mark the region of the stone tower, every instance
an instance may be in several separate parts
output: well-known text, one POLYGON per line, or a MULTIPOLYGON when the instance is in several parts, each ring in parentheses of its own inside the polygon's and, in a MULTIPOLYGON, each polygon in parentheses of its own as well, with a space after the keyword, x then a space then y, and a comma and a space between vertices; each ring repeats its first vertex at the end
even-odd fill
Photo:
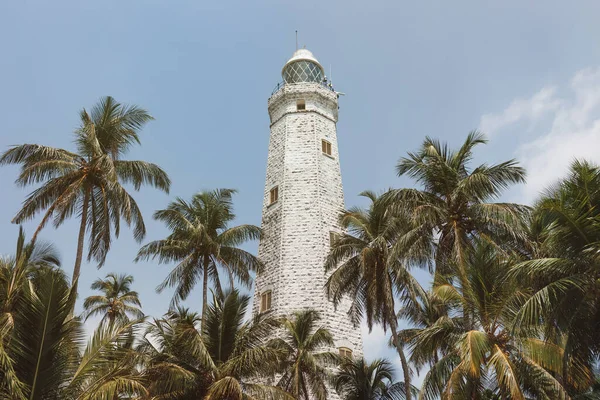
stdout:
MULTIPOLYGON (((268 101, 268 110, 270 118, 270 138, 262 218, 264 237, 260 242, 258 254, 266 267, 256 280, 253 312, 269 312, 277 316, 288 315, 302 309, 315 309, 321 314, 321 323, 333 334, 336 346, 332 351, 362 356, 361 328, 354 328, 347 315, 349 302, 340 304, 336 311, 325 294, 324 287, 327 277, 323 268, 333 234, 343 232, 337 220, 344 209, 344 201, 337 142, 336 125, 338 118, 338 95, 327 81, 322 67, 310 51, 300 48, 284 66, 282 71, 283 83, 279 84, 268 101)), ((338 398, 330 391, 330 399, 338 398)))

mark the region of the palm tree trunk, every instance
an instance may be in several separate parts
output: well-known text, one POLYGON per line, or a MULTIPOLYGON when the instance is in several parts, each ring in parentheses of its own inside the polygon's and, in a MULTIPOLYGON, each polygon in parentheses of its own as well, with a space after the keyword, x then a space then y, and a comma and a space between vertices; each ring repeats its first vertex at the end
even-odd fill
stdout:
POLYGON ((78 280, 79 279, 83 253, 85 234, 87 223, 88 204, 89 202, 90 193, 88 188, 84 188, 84 197, 82 205, 82 209, 81 220, 78 239, 78 244, 75 263, 72 278, 71 293, 70 295, 72 304, 72 308, 74 309, 77 296, 78 280))
MULTIPOLYGON (((465 252, 461 244, 462 243, 463 235, 462 229, 460 229, 455 223, 454 229, 456 242, 454 246, 456 250, 456 255, 458 259, 458 276, 463 292, 466 291, 469 286, 469 283, 467 273, 467 262, 465 252)), ((463 315, 466 325, 468 329, 472 329, 471 308, 466 305, 468 304, 463 304, 463 315)))
POLYGON ((396 348, 401 361, 401 365, 403 370, 405 391, 406 392, 405 399, 407 400, 411 400, 412 396, 411 389, 411 384, 410 371, 408 363, 402 347, 400 344, 399 338, 397 332, 396 321, 393 319, 391 319, 390 326, 392 333, 393 341, 396 348))
POLYGON ((202 328, 204 328, 207 306, 207 296, 208 286, 209 270, 208 272, 209 264, 209 258, 206 256, 204 256, 203 267, 203 294, 202 317, 201 315, 202 322, 202 328))

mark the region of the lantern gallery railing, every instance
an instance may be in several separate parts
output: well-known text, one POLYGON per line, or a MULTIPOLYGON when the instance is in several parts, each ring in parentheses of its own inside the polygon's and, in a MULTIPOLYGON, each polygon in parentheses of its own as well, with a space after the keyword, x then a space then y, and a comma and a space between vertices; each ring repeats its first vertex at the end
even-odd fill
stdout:
MULTIPOLYGON (((318 83, 323 87, 333 92, 335 92, 335 91, 331 82, 332 81, 326 81, 324 80, 318 83)), ((271 96, 273 95, 283 88, 286 84, 286 82, 282 81, 283 82, 279 82, 273 90, 271 94, 271 96)))

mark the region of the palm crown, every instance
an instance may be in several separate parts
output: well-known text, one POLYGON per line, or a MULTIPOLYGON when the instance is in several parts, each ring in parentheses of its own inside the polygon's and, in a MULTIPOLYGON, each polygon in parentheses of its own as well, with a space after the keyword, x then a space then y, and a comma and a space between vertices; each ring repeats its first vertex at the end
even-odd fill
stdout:
POLYGON ((291 400, 295 399, 279 388, 255 382, 273 375, 280 364, 283 352, 277 347, 265 342, 264 338, 280 325, 276 319, 258 317, 249 322, 244 322, 244 316, 250 300, 248 296, 240 295, 237 291, 227 292, 222 295, 214 295, 212 304, 208 307, 205 321, 199 329, 200 318, 195 314, 181 308, 168 314, 166 318, 155 321, 149 326, 140 349, 149 356, 149 376, 169 376, 169 380, 163 379, 158 380, 150 387, 150 393, 161 398, 195 399, 202 398, 209 400, 259 400, 263 399, 280 400, 291 400))
POLYGON ((541 238, 533 259, 513 265, 512 273, 527 285, 534 288, 535 292, 522 307, 517 316, 517 326, 523 329, 535 327, 543 320, 548 338, 564 343, 565 352, 563 373, 566 386, 577 391, 593 383, 593 369, 600 351, 600 296, 600 264, 598 256, 600 252, 600 167, 584 161, 574 161, 568 176, 545 192, 535 207, 533 219, 540 224, 541 238))
POLYGON ((142 374, 136 371, 136 363, 128 364, 130 354, 122 344, 133 339, 133 327, 130 323, 117 328, 105 327, 97 330, 85 347, 86 336, 80 320, 72 315, 71 292, 66 275, 58 268, 59 260, 52 248, 39 242, 26 243, 22 230, 18 240, 16 256, 0 262, 0 366, 0 398, 21 400, 30 399, 73 399, 116 398, 117 393, 144 394, 142 374))
POLYGON ((131 286, 134 278, 130 275, 118 275, 111 273, 104 279, 98 279, 92 283, 91 288, 94 290, 98 290, 103 294, 88 296, 84 302, 84 316, 86 320, 91 317, 97 315, 102 315, 101 324, 107 322, 110 324, 117 322, 129 322, 130 318, 137 319, 143 318, 144 314, 141 310, 141 303, 137 292, 131 290, 131 286))
POLYGON ((527 290, 518 286, 509 272, 510 258, 506 258, 491 243, 477 240, 466 257, 466 281, 457 286, 453 279, 443 280, 439 277, 433 290, 439 305, 446 309, 436 321, 428 321, 427 326, 415 331, 410 339, 410 346, 416 349, 416 354, 433 349, 440 349, 442 357, 434 356, 435 360, 425 378, 421 391, 422 399, 456 399, 475 398, 485 387, 505 398, 517 399, 536 398, 568 398, 567 394, 556 377, 560 370, 562 349, 559 344, 540 338, 538 330, 512 332, 514 317, 528 295, 527 290), (464 310, 469 310, 470 315, 466 319, 464 310))
POLYGON ((165 239, 152 242, 142 247, 139 252, 136 260, 156 258, 161 262, 179 262, 158 288, 159 292, 168 287, 176 286, 172 306, 185 299, 199 280, 203 281, 203 317, 206 313, 208 286, 208 281, 211 279, 218 294, 223 293, 218 272, 220 266, 227 275, 232 288, 235 278, 248 287, 252 281, 250 272, 259 270, 262 264, 254 255, 238 247, 248 240, 260 238, 260 228, 253 225, 229 226, 235 217, 233 212, 232 195, 236 192, 227 188, 199 193, 193 196, 189 203, 179 197, 166 208, 155 213, 154 218, 165 223, 172 233, 165 239))
POLYGON ((369 363, 363 358, 356 359, 344 359, 334 377, 335 388, 338 394, 345 400, 405 400, 404 387, 403 383, 393 383, 394 369, 390 362, 382 359, 377 359, 369 363))
POLYGON ((480 165, 474 168, 469 167, 475 146, 488 143, 483 134, 475 131, 470 133, 461 147, 456 151, 451 151, 448 146, 430 138, 426 138, 420 151, 412 153, 400 160, 397 166, 398 176, 406 175, 414 179, 423 186, 423 190, 411 189, 393 190, 389 196, 399 208, 408 211, 415 226, 422 226, 432 242, 436 244, 434 257, 437 272, 444 274, 452 272, 465 279, 464 261, 472 236, 484 236, 501 246, 524 240, 523 229, 527 207, 510 203, 491 203, 511 184, 524 182, 526 172, 512 160, 493 165, 480 165))
POLYGON ((338 356, 325 350, 334 346, 333 338, 327 329, 317 326, 320 318, 318 313, 312 309, 295 313, 292 317, 284 319, 282 340, 276 342, 286 354, 281 368, 283 372, 278 385, 293 395, 295 399, 308 399, 326 400, 328 392, 325 385, 327 372, 325 367, 335 365, 338 356))
POLYGON ((132 145, 140 143, 139 131, 152 117, 144 110, 135 106, 126 106, 118 103, 111 97, 105 97, 88 113, 85 109, 80 112, 81 125, 75 133, 76 152, 34 144, 19 145, 8 150, 0 158, 0 164, 21 164, 22 168, 16 183, 21 186, 42 183, 41 187, 35 190, 26 198, 21 209, 12 220, 16 224, 30 219, 45 209, 44 215, 33 237, 34 241, 42 228, 52 219, 56 228, 75 213, 81 217, 76 261, 72 278, 75 293, 80 272, 85 234, 89 235, 88 261, 93 259, 103 266, 110 247, 113 234, 119 236, 121 220, 134 225, 134 237, 141 242, 146 232, 142 215, 135 201, 122 185, 131 183, 136 190, 147 184, 168 192, 170 181, 166 173, 156 165, 142 161, 128 161, 122 159, 132 145))

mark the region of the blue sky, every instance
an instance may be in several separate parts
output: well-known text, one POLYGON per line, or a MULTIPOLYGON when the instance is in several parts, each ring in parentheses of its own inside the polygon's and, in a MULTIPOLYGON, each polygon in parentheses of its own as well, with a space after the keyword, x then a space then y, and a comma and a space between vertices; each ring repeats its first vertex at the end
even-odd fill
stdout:
MULTIPOLYGON (((156 118, 142 133, 142 145, 129 155, 158 163, 170 174, 173 184, 170 196, 147 188, 136 195, 148 227, 147 241, 163 237, 168 232, 150 218, 152 213, 177 195, 187 198, 198 190, 219 187, 237 187, 236 207, 240 223, 260 223, 269 129, 266 101, 280 77, 281 67, 294 51, 294 31, 299 30, 299 42, 311 50, 331 74, 336 88, 347 95, 341 99, 338 136, 347 206, 362 204, 357 195, 361 190, 413 186, 409 180, 396 177, 393 169, 399 157, 417 148, 427 134, 457 145, 471 129, 481 128, 489 134, 491 143, 478 151, 476 162, 495 162, 517 157, 530 172, 528 185, 511 189, 504 197, 510 201, 531 202, 539 191, 563 172, 573 156, 600 160, 600 24, 600 3, 596 1, 464 1, 460 2, 350 1, 96 1, 2 2, 0 6, 0 121, 0 149, 26 142, 70 148, 80 108, 89 108, 102 96, 111 95, 121 102, 142 105, 156 118)), ((154 289, 168 273, 168 266, 132 262, 139 246, 128 231, 123 231, 100 272, 92 264, 83 266, 80 297, 88 296, 90 282, 108 272, 131 273, 147 314, 160 315, 168 306, 171 293, 155 294, 154 289)), ((0 168, 1 203, 0 214, 0 254, 12 253, 18 227, 9 223, 29 189, 15 188, 16 167, 0 168)), ((72 221, 57 230, 47 227, 40 236, 57 244, 67 271, 72 271, 76 244, 76 221, 72 221)), ((377 332, 364 340, 368 357, 390 354, 377 332)), ((201 292, 194 290, 187 304, 200 308, 201 292)), ((25 225, 30 235, 37 221, 25 225)))

